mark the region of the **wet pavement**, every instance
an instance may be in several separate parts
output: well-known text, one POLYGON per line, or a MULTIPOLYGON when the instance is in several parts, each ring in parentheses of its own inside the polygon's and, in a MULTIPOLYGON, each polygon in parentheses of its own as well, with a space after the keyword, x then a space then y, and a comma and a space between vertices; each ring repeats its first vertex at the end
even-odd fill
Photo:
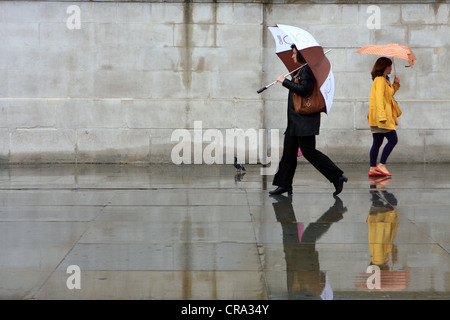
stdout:
POLYGON ((4 166, 0 168, 0 299, 26 300, 81 299, 215 300, 362 299, 450 299, 450 165, 393 164, 388 167, 393 176, 390 180, 369 180, 366 165, 339 164, 349 179, 338 199, 332 196, 333 186, 307 163, 300 163, 295 178, 293 196, 270 197, 272 176, 261 176, 259 165, 247 165, 245 174, 238 174, 232 165, 70 165, 4 166))

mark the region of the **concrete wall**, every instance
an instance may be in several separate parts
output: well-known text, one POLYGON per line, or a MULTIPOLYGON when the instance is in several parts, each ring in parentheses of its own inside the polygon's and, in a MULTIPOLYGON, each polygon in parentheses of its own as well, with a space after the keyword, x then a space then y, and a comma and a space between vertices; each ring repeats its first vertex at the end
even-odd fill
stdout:
POLYGON ((192 129, 195 121, 202 121, 202 129, 219 129, 225 134, 227 129, 279 129, 280 140, 286 124, 286 90, 278 84, 260 95, 255 91, 286 71, 274 53, 275 42, 266 27, 277 23, 295 25, 309 30, 326 49, 332 49, 328 56, 332 63, 336 82, 335 100, 331 114, 323 116, 321 133, 317 146, 336 161, 367 162, 371 139, 366 119, 371 82, 370 71, 376 57, 356 54, 355 50, 367 44, 400 43, 411 47, 418 58, 414 68, 404 68, 406 62, 395 59, 397 75, 401 78, 402 87, 396 96, 403 111, 398 129, 399 143, 390 161, 450 162, 450 113, 449 74, 450 48, 449 3, 445 1, 406 1, 394 3, 383 1, 199 1, 0 1, 0 161, 4 163, 53 162, 171 162, 171 151, 176 143, 170 139, 175 129, 192 129), (379 8, 379 29, 370 29, 367 23, 376 12, 368 9, 372 4, 379 8), (75 4, 80 10, 80 29, 73 28, 77 12, 66 9, 75 4))

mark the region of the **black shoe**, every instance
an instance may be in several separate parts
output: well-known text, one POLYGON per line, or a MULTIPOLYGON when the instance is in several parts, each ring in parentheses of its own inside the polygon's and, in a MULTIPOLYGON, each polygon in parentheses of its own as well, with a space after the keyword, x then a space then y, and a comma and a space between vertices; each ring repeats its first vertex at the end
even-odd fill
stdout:
POLYGON ((348 178, 343 175, 338 178, 338 179, 333 182, 334 185, 336 190, 335 191, 333 194, 333 196, 336 196, 342 192, 344 183, 348 181, 348 178))
POLYGON ((279 187, 278 188, 274 190, 269 192, 270 195, 279 195, 283 193, 288 192, 289 195, 293 194, 292 193, 292 187, 289 188, 279 187))

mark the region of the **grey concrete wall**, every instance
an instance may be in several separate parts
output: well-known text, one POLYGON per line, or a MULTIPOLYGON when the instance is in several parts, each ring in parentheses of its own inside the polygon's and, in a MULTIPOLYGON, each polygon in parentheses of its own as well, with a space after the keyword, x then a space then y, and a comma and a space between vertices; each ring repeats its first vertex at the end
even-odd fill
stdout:
POLYGON ((371 139, 366 119, 371 83, 370 70, 377 57, 356 54, 355 50, 367 44, 399 43, 412 47, 417 59, 414 69, 404 68, 405 61, 395 59, 396 70, 403 86, 396 96, 403 111, 398 129, 399 143, 391 157, 392 162, 449 162, 450 126, 449 66, 450 50, 449 2, 443 1, 406 1, 394 3, 386 1, 316 1, 203 1, 0 1, 0 161, 4 163, 53 162, 135 162, 152 163, 171 162, 171 151, 176 143, 170 139, 175 129, 193 129, 195 121, 202 121, 202 129, 218 129, 225 135, 227 129, 252 129, 279 130, 280 140, 286 124, 286 90, 277 84, 259 96, 255 91, 286 71, 274 53, 275 44, 266 27, 279 23, 299 26, 311 32, 326 49, 332 49, 328 56, 332 63, 336 82, 336 91, 332 113, 323 116, 321 133, 317 146, 336 161, 367 162, 371 139), (375 4, 380 10, 379 29, 370 29, 366 23, 374 13, 367 8, 375 4), (69 29, 74 12, 66 10, 72 5, 80 7, 80 29, 69 29))

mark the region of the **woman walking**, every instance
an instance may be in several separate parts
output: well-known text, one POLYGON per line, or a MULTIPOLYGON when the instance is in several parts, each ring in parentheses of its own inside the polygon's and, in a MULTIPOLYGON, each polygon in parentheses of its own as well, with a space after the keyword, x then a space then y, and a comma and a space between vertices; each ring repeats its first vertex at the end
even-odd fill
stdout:
MULTIPOLYGON (((297 165, 297 160, 298 148, 300 148, 305 158, 334 185, 335 189, 333 195, 336 196, 343 190, 343 185, 348 179, 343 175, 343 171, 334 164, 327 156, 316 149, 316 137, 319 133, 320 125, 320 112, 307 115, 303 115, 295 112, 293 100, 293 93, 303 96, 308 96, 312 91, 315 79, 311 69, 307 64, 296 74, 298 81, 292 81, 287 79, 283 76, 278 77, 276 80, 289 90, 288 103, 288 124, 284 136, 284 145, 283 154, 279 164, 278 171, 274 177, 273 184, 279 187, 269 193, 272 195, 285 193, 292 194, 292 187, 293 179, 297 165)), ((294 62, 304 65, 306 61, 294 45, 292 45, 293 57, 294 62)))
POLYGON ((393 97, 396 92, 400 87, 400 80, 396 76, 392 85, 388 76, 392 70, 392 60, 385 57, 381 57, 375 62, 371 73, 373 81, 370 97, 370 101, 368 115, 368 123, 372 132, 373 140, 372 146, 370 150, 370 163, 369 176, 391 176, 386 166, 387 160, 398 141, 396 130, 397 118, 402 112, 395 107, 396 103, 393 97), (377 166, 377 161, 380 148, 383 142, 384 138, 388 141, 382 152, 379 164, 377 166))

